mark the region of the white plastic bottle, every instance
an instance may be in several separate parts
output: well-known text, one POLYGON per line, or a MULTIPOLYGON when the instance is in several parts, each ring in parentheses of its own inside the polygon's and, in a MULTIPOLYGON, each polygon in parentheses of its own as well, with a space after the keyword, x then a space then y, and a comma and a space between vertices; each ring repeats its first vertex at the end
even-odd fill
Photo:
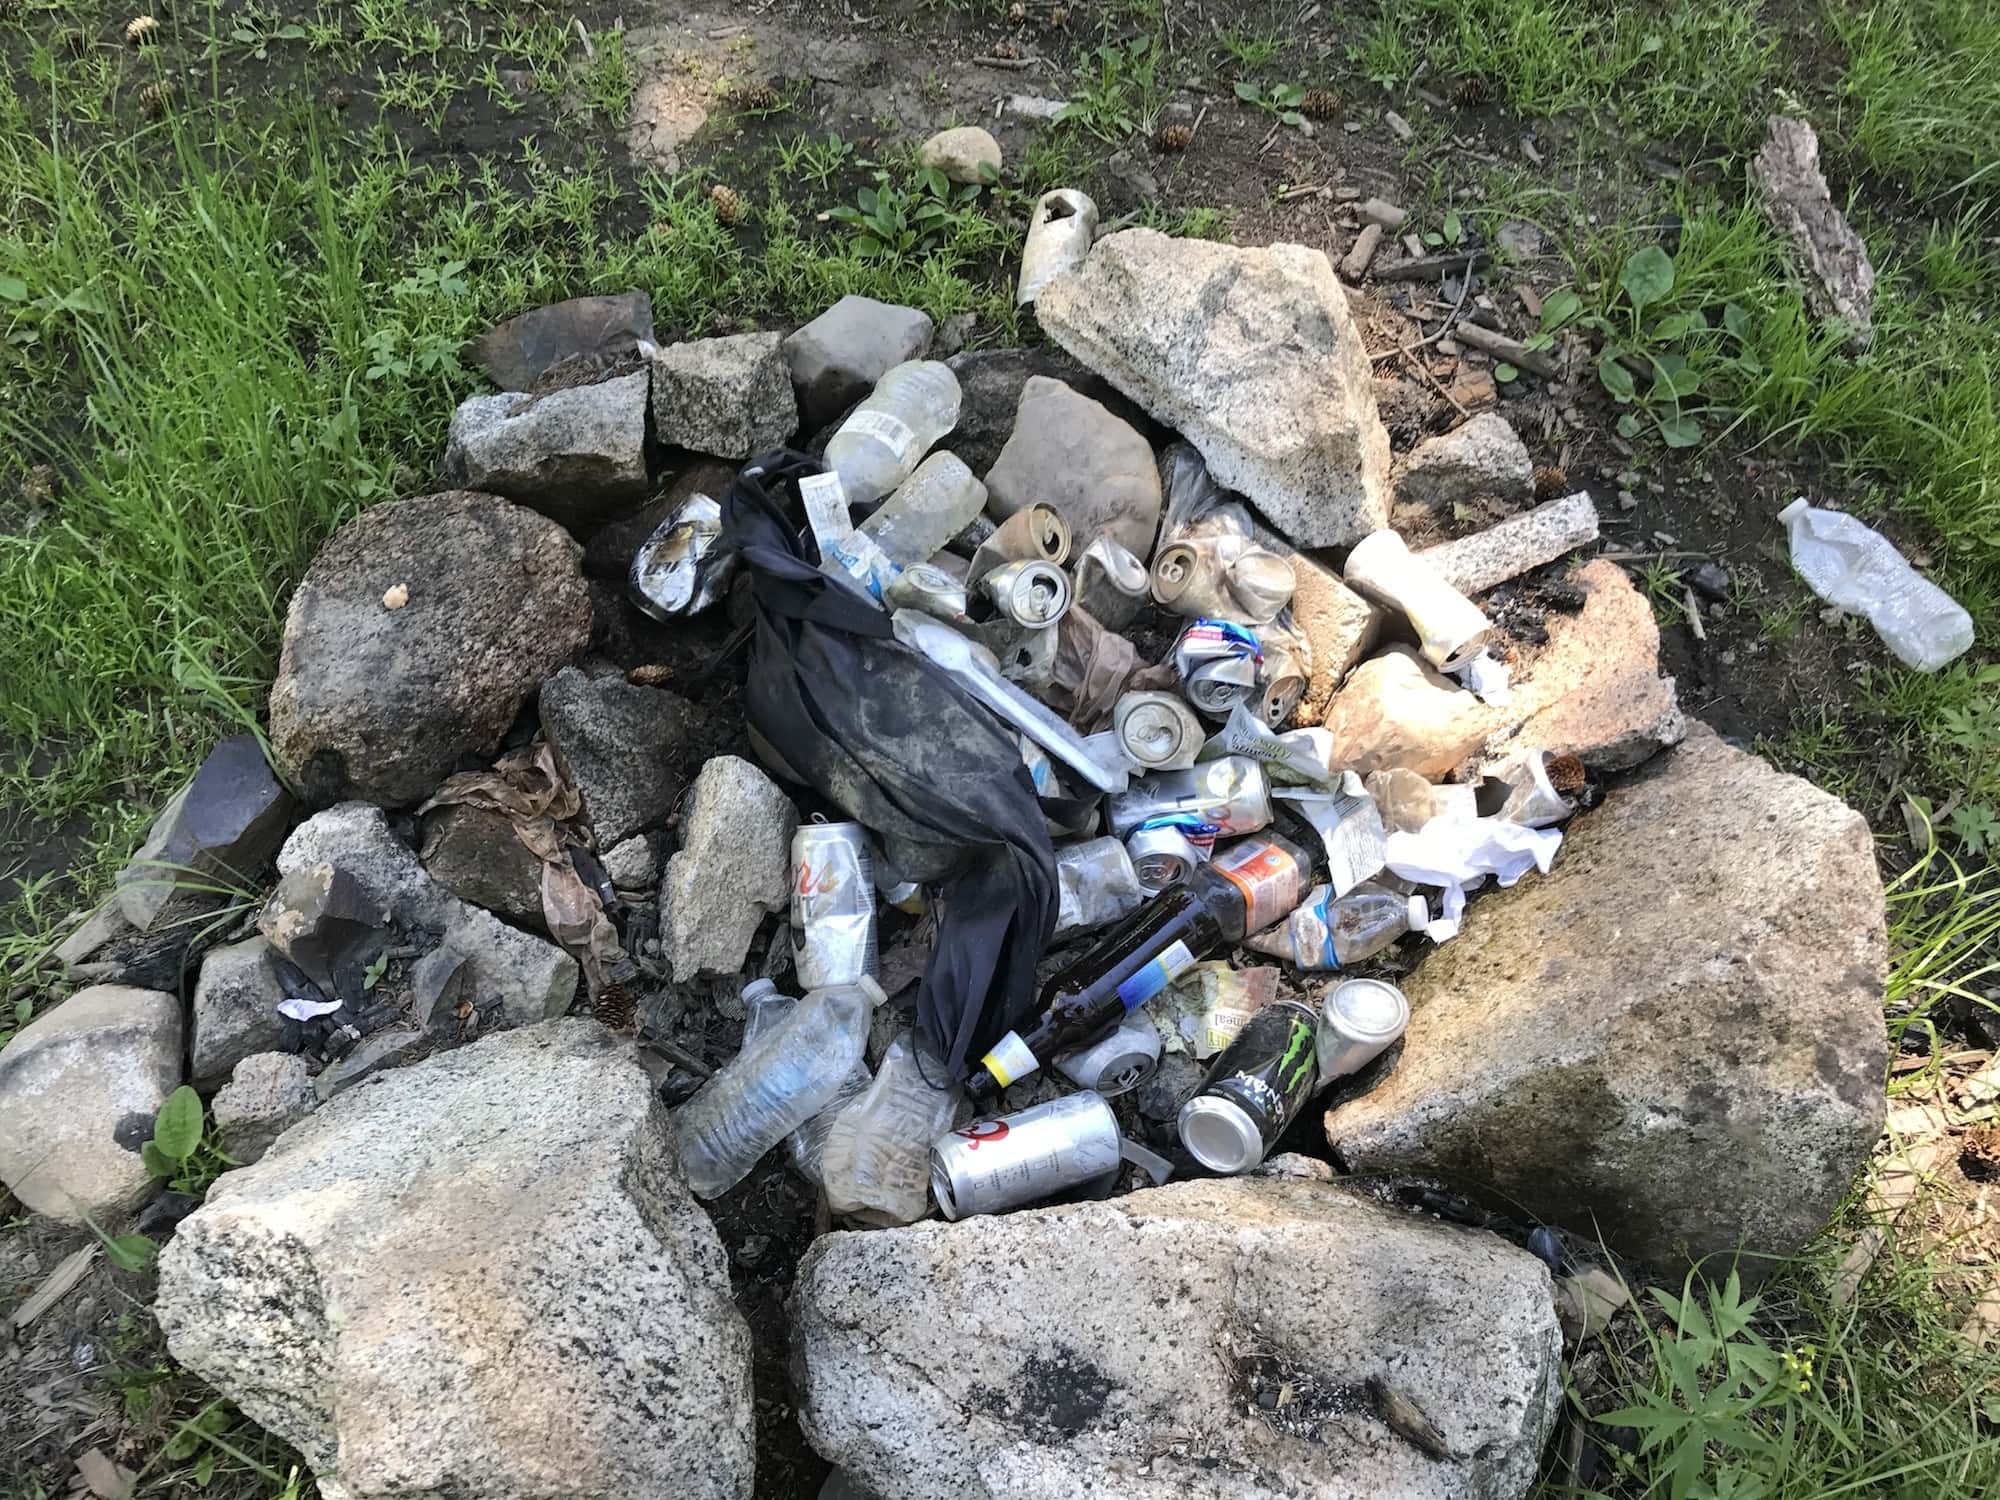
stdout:
POLYGON ((825 1107, 863 1056, 872 1008, 884 998, 878 985, 864 976, 854 984, 814 990, 714 1075, 674 1116, 680 1161, 692 1191, 700 1198, 713 1198, 742 1180, 766 1152, 825 1107))
POLYGON ((825 452, 825 460, 838 476, 849 507, 864 511, 907 479, 930 448, 957 425, 961 401, 960 383, 948 366, 939 361, 909 361, 891 368, 831 438, 825 452))
POLYGON ((1967 650, 1974 641, 1971 616, 1935 583, 1917 573, 1889 540, 1847 513, 1813 507, 1800 497, 1778 513, 1787 528, 1793 565, 1816 594, 1831 605, 1867 617, 1891 652, 1909 667, 1928 672, 1936 671, 1967 650))
POLYGON ((875 1222, 900 1225, 914 1222, 926 1213, 930 1148, 952 1125, 958 1095, 948 1082, 941 1060, 920 1063, 912 1034, 906 1031, 890 1045, 868 1090, 836 1114, 826 1137, 822 1166, 828 1206, 835 1213, 863 1215, 875 1222))
MULTIPOLYGON (((787 1137, 786 1144, 793 1166, 805 1179, 816 1184, 821 1183, 821 1159, 827 1133, 839 1111, 868 1089, 872 1078, 864 1059, 858 1059, 828 1102, 787 1137)), ((769 979, 758 979, 745 986, 741 994, 748 1012, 740 1050, 747 1051, 762 1033, 781 1022, 799 1002, 780 993, 769 979)))

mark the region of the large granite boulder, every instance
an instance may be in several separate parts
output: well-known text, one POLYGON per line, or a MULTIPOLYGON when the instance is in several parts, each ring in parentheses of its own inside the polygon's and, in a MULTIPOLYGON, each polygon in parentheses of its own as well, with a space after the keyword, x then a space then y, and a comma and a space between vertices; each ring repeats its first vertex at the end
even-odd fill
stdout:
POLYGON ((1546 1269, 1497 1237, 1407 1215, 1323 1184, 1239 1178, 1182 1183, 1102 1202, 818 1239, 801 1266, 795 1298, 800 1421, 814 1448, 887 1500, 1118 1496, 1123 1500, 1387 1495, 1495 1500, 1526 1495, 1560 1398, 1559 1336, 1546 1269), (1417 1405, 1440 1430, 1452 1456, 1433 1459, 1383 1423, 1370 1381, 1417 1405))
POLYGON ((752 333, 690 341, 657 350, 652 359, 652 404, 657 438, 663 443, 722 458, 743 460, 786 443, 800 425, 797 404, 782 348, 782 334, 752 333))
POLYGON ((589 640, 591 611, 577 546, 557 524, 505 499, 475 492, 450 492, 374 506, 347 523, 320 549, 293 598, 270 702, 271 741, 280 768, 316 803, 356 797, 390 806, 428 795, 465 755, 491 756, 521 706, 546 676, 583 651, 589 640))
POLYGON ((749 1335, 731 1300, 725 1257, 712 1225, 679 1178, 666 1115, 630 1045, 591 1021, 565 1020, 495 1036, 349 1090, 285 1132, 256 1165, 225 1175, 161 1256, 157 1315, 174 1356, 307 1458, 328 1500, 409 1500, 455 1496, 523 1500, 617 1495, 635 1500, 747 1500, 753 1487, 749 1335))
POLYGON ((1884 898, 1867 823, 1837 799, 1698 728, 1682 746, 1570 825, 1554 872, 1484 896, 1468 911, 1461 937, 1430 954, 1405 983, 1413 1011, 1401 1059, 1380 1087, 1327 1115, 1328 1138, 1353 1172, 1436 1171, 1492 1187, 1512 1207, 1588 1235, 1671 1275, 1695 1257, 1738 1250, 1785 1256, 1818 1230, 1846 1193, 1882 1129, 1887 1051, 1881 1006, 1887 965, 1884 898))
POLYGON ((1377 410, 1367 351, 1348 311, 1346 296, 1323 252, 1285 243, 1252 250, 1131 228, 1098 240, 1080 270, 1059 277, 1040 293, 1037 318, 1052 339, 1196 445, 1218 483, 1244 494, 1293 542, 1302 547, 1346 545, 1388 524, 1389 441, 1377 410))
POLYGON ((164 992, 107 984, 85 988, 24 1026, 0 1052, 0 1180, 31 1210, 77 1225, 93 1219, 108 1227, 145 1199, 155 1185, 138 1152, 141 1144, 152 1137, 156 1112, 182 1080, 183 1017, 179 999, 164 992))

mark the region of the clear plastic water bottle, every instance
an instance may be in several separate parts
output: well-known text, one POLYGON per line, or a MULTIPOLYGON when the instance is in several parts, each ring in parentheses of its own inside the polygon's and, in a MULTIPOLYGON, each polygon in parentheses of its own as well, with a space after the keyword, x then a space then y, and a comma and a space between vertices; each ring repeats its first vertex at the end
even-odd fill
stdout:
POLYGON ((1333 970, 1374 956, 1409 931, 1423 929, 1429 921, 1425 898, 1365 882, 1341 897, 1335 897, 1331 885, 1318 885, 1281 925, 1245 939, 1245 947, 1286 959, 1302 970, 1333 970))
POLYGON ((957 456, 945 449, 929 455, 858 529, 871 538, 894 564, 903 569, 927 561, 958 535, 982 511, 987 499, 986 488, 957 456))
POLYGON ((879 986, 865 976, 853 984, 815 990, 776 1023, 765 1028, 675 1114, 679 1158, 692 1191, 700 1198, 713 1198, 741 1181, 766 1152, 825 1107, 863 1056, 872 1008, 884 998, 879 986))
POLYGON ((1813 507, 1800 497, 1778 513, 1787 528, 1793 565, 1816 594, 1831 605, 1867 617, 1891 652, 1906 665, 1925 672, 1936 671, 1967 650, 1975 634, 1969 614, 1933 582, 1917 573, 1889 540, 1847 513, 1813 507))
POLYGON ((839 477, 847 503, 858 511, 871 506, 909 477, 928 449, 957 425, 961 401, 959 382, 948 366, 938 361, 911 361, 892 367, 828 442, 824 459, 839 477))
POLYGON ((920 1063, 912 1033, 904 1032, 890 1045, 868 1090, 837 1114, 826 1137, 822 1168, 829 1208, 836 1213, 861 1215, 881 1224, 910 1224, 926 1213, 930 1146, 952 1126, 957 1100, 956 1089, 932 1086, 947 1078, 941 1059, 920 1063))
MULTIPOLYGON (((786 1146, 794 1167, 803 1177, 817 1185, 821 1180, 821 1159, 828 1131, 839 1112, 868 1088, 872 1077, 864 1060, 857 1060, 828 1103, 787 1137, 786 1146)), ((769 979, 758 979, 745 986, 741 994, 748 1012, 740 1048, 747 1051, 764 1031, 781 1022, 799 1002, 781 993, 769 979)))

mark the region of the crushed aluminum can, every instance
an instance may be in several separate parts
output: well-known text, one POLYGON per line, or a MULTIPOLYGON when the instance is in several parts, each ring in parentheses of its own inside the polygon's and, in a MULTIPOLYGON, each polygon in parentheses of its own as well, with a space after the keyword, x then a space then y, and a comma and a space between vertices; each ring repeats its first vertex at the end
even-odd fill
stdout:
POLYGON ((968 594, 965 585, 945 569, 928 564, 920 564, 903 569, 884 590, 883 601, 888 609, 913 608, 943 620, 955 621, 965 618, 968 605, 968 594))
POLYGON ((1128 692, 1119 697, 1113 711, 1113 728, 1127 756, 1149 770, 1181 770, 1194 765, 1207 740, 1205 729, 1193 710, 1181 698, 1168 692, 1128 692))
POLYGON ((1150 584, 1153 600, 1179 615, 1226 619, 1252 624, 1270 623, 1292 600, 1296 578, 1289 560, 1236 534, 1189 535, 1160 546, 1151 567, 1150 584))
POLYGON ((805 823, 797 829, 792 845, 793 880, 791 922, 798 981, 807 991, 878 976, 876 897, 870 853, 862 824, 850 823, 805 823))
POLYGON ((1020 626, 1033 629, 1044 629, 1057 623, 1070 608, 1072 593, 1068 577, 1059 567, 1045 561, 1025 559, 1005 564, 982 577, 981 586, 1002 614, 1020 626))
POLYGON ((1085 610, 1107 628, 1117 632, 1129 626, 1149 598, 1149 577, 1147 567, 1135 554, 1107 535, 1098 535, 1082 550, 1073 568, 1075 608, 1085 610))
POLYGON ((1143 1012, 1129 1013, 1111 1033, 1092 1045, 1055 1057, 1054 1066, 1077 1087, 1092 1090, 1107 1098, 1127 1093, 1145 1083, 1158 1068, 1163 1047, 1157 1026, 1143 1012))
MULTIPOLYGON (((1188 878, 1197 866, 1207 861, 1209 855, 1177 820, 1170 820, 1141 826, 1126 837, 1126 848, 1142 891, 1149 897, 1188 878)), ((1205 830, 1211 852, 1216 832, 1214 825, 1200 824, 1197 828, 1205 830)))
POLYGON ((1121 1139, 1113 1110, 1102 1094, 1089 1091, 1068 1095, 1008 1116, 976 1121, 935 1141, 930 1154, 931 1188, 941 1211, 949 1221, 977 1214, 996 1213, 1077 1187, 1117 1170, 1121 1160, 1121 1139))
POLYGON ((720 598, 734 570, 734 554, 726 554, 706 562, 721 533, 720 503, 703 493, 690 496, 636 551, 628 572, 628 597, 639 610, 664 623, 705 610, 720 598))
POLYGON ((1260 632, 1263 655, 1250 701, 1254 714, 1266 724, 1274 728, 1283 725, 1290 719, 1304 695, 1310 680, 1288 640, 1274 638, 1271 632, 1260 632))
POLYGON ((1182 813, 1214 825, 1223 836, 1253 833, 1268 826, 1272 816, 1268 781, 1262 764, 1244 757, 1226 757, 1184 770, 1151 774, 1139 779, 1130 790, 1111 796, 1107 811, 1111 830, 1122 837, 1141 825, 1182 813))
POLYGON ((1191 1155, 1209 1170, 1231 1174, 1244 1172, 1260 1163, 1319 1087, 1316 1037, 1320 1017, 1314 1009, 1292 1001, 1278 1000, 1258 1009, 1211 1067, 1199 1091, 1182 1106, 1176 1123, 1180 1139, 1191 1155))
POLYGON ((1028 306, 1055 277, 1082 266, 1091 248, 1099 216, 1097 207, 1090 197, 1077 189, 1059 188, 1046 193, 1037 202, 1027 232, 1017 286, 1017 306, 1028 306))
POLYGON ((1218 718, 1227 714, 1231 707, 1250 698, 1257 681, 1264 654, 1256 634, 1247 627, 1231 622, 1204 618, 1192 621, 1182 632, 1175 645, 1172 660, 1189 701, 1201 712, 1218 718))
POLYGON ((1200 758, 1213 759, 1226 755, 1248 756, 1265 765, 1272 783, 1327 787, 1341 779, 1334 768, 1335 748, 1333 732, 1320 726, 1278 733, 1252 713, 1246 704, 1233 707, 1225 726, 1206 741, 1200 758))
POLYGON ((1320 1083, 1359 1072, 1405 1033, 1410 1014, 1408 1002, 1400 988, 1380 979, 1354 978, 1330 985, 1322 996, 1317 1032, 1320 1083))

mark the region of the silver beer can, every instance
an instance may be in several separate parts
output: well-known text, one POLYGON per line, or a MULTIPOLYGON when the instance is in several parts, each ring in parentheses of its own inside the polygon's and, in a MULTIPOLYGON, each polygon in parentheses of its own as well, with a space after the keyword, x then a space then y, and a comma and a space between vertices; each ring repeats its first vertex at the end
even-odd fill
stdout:
POLYGON ((1353 978, 1330 985, 1321 999, 1316 1039, 1321 1084, 1359 1071, 1403 1035, 1410 1015, 1407 999, 1397 986, 1379 979, 1353 978))
POLYGON ((1053 1058, 1055 1067, 1075 1085, 1113 1098, 1139 1087, 1157 1071, 1162 1051, 1160 1034, 1151 1019, 1141 1011, 1127 1015, 1120 1025, 1097 1043, 1053 1058))
POLYGON ((1102 1094, 1084 1090, 1011 1115, 974 1122, 937 1139, 930 1152, 931 1187, 940 1209, 947 1219, 999 1212, 1080 1186, 1117 1169, 1121 1160, 1121 1141, 1115 1114, 1102 1094))
POLYGON ((1149 897, 1187 879, 1198 865, 1205 862, 1206 856, 1178 827, 1162 825, 1138 828, 1127 837, 1126 848, 1141 890, 1149 897))
POLYGON ((1021 627, 1043 628, 1055 625, 1070 608, 1072 590, 1068 576, 1059 567, 1041 560, 1028 559, 1010 562, 985 575, 980 583, 1000 612, 1021 627))
POLYGON ((792 932, 798 983, 807 990, 854 982, 863 976, 878 977, 876 893, 865 830, 858 822, 802 824, 792 842, 792 932))
POLYGON ((1107 807, 1111 830, 1122 838, 1143 823, 1178 814, 1192 814, 1215 826, 1221 836, 1228 837, 1256 832, 1268 826, 1272 817, 1268 778, 1263 764, 1245 756, 1226 756, 1179 771, 1151 773, 1138 779, 1127 792, 1111 796, 1107 807))

